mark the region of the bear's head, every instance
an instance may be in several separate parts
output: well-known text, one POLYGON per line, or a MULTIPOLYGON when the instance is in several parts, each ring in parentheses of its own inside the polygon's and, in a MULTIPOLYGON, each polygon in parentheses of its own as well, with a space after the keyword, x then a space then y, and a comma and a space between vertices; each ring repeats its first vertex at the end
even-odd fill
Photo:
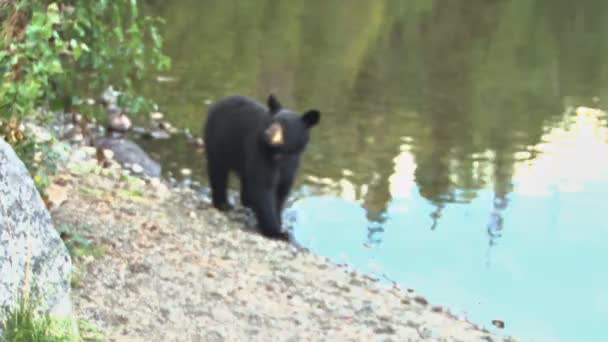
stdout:
POLYGON ((317 110, 310 110, 302 114, 283 108, 279 101, 272 95, 270 95, 267 102, 271 120, 264 132, 264 140, 276 153, 285 154, 294 154, 301 153, 306 146, 309 140, 309 130, 319 122, 321 113, 317 110))

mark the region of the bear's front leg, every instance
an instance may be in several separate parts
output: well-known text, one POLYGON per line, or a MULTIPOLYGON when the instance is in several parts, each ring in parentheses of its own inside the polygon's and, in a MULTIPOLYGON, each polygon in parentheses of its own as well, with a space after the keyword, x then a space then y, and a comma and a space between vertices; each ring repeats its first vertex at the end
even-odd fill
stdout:
POLYGON ((278 217, 280 223, 282 220, 282 211, 292 185, 289 181, 284 183, 280 183, 277 188, 276 193, 277 198, 276 203, 276 209, 278 217))
POLYGON ((256 216, 259 230, 265 236, 270 238, 288 241, 289 239, 289 235, 282 231, 280 221, 276 211, 276 199, 274 191, 271 189, 259 190, 255 192, 255 198, 251 198, 251 206, 256 216))
POLYGON ((280 169, 278 185, 276 191, 276 210, 280 222, 282 217, 281 213, 284 208, 285 203, 288 196, 292 187, 299 164, 299 156, 289 156, 284 159, 280 165, 280 169))

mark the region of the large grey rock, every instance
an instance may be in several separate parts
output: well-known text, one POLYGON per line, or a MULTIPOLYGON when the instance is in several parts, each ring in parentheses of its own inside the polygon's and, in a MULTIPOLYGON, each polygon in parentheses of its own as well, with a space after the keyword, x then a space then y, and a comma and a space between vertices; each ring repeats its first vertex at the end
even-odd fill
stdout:
POLYGON ((72 315, 70 296, 70 278, 72 266, 69 254, 64 244, 53 226, 51 217, 35 187, 34 183, 23 163, 16 155, 9 144, 0 138, 0 338, 2 334, 2 323, 6 318, 6 314, 27 291, 29 299, 37 305, 38 309, 53 316, 70 319, 72 315))
POLYGON ((124 166, 132 166, 137 165, 141 167, 143 174, 152 177, 159 177, 161 174, 161 165, 157 162, 150 158, 146 152, 142 148, 132 141, 122 138, 99 138, 97 141, 97 147, 110 150, 114 152, 113 158, 118 162, 124 166))

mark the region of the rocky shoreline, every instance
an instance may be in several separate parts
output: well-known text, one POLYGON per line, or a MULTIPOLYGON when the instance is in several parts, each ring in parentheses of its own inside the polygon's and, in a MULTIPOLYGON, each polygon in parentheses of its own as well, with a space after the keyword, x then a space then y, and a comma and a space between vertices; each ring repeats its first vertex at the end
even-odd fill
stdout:
POLYGON ((211 207, 207 198, 188 188, 173 187, 157 178, 135 177, 114 162, 105 161, 101 167, 93 147, 75 147, 65 156, 69 159, 54 178, 48 192, 54 226, 86 227, 87 237, 105 252, 84 262, 85 271, 72 295, 77 318, 99 327, 107 339, 115 341, 301 341, 421 341, 511 341, 508 337, 498 336, 474 324, 450 314, 448 309, 432 305, 412 291, 383 285, 364 275, 336 265, 327 260, 284 243, 266 239, 251 229, 242 210, 226 216, 211 207))

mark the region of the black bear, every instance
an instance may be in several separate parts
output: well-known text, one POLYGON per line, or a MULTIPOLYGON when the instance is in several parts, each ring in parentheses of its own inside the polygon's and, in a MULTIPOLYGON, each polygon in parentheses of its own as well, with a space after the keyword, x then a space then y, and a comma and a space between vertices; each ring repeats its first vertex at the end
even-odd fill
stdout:
POLYGON ((204 140, 206 148, 208 175, 211 188, 213 205, 218 209, 224 211, 232 208, 227 199, 227 185, 229 171, 235 172, 240 179, 242 205, 252 208, 256 216, 259 229, 264 236, 288 241, 289 236, 281 230, 281 211, 294 181, 302 154, 310 138, 309 130, 320 121, 320 113, 317 109, 300 114, 284 108, 274 96, 270 95, 267 102, 268 108, 250 98, 242 96, 232 96, 221 99, 210 107, 204 130, 204 140))

